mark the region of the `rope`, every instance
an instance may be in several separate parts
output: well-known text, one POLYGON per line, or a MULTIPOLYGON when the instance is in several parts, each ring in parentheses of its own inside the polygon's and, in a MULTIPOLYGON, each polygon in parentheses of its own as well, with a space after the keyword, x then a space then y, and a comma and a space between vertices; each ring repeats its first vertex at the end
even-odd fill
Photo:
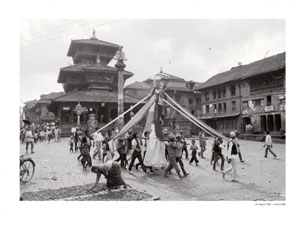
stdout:
POLYGON ((206 133, 207 133, 212 136, 214 137, 214 135, 212 133, 201 126, 195 121, 194 121, 186 115, 181 111, 174 106, 164 99, 162 100, 165 102, 170 106, 181 114, 187 119, 193 123, 200 128, 206 131, 206 133))
MULTIPOLYGON (((181 111, 179 111, 180 113, 184 115, 187 119, 192 120, 193 123, 198 126, 202 129, 206 131, 206 132, 214 137, 216 136, 221 137, 226 140, 230 140, 229 139, 215 130, 204 123, 202 121, 202 123, 198 120, 191 114, 188 112, 174 101, 166 92, 165 94, 170 101, 178 107, 181 111)), ((175 108, 176 112, 177 111, 179 110, 175 108)), ((170 103, 168 102, 167 102, 168 104, 170 103)))
POLYGON ((99 132, 113 123, 117 120, 122 117, 127 113, 129 112, 141 103, 145 101, 146 99, 150 97, 151 94, 148 95, 133 106, 123 113, 117 117, 113 120, 111 121, 107 124, 93 133, 91 134, 93 135, 97 132, 99 132))

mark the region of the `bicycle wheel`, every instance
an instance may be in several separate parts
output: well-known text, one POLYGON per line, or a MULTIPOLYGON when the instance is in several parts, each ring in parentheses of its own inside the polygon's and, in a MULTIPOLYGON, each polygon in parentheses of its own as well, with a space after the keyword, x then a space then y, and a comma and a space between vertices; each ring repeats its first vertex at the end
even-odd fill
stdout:
POLYGON ((25 183, 31 180, 34 174, 35 168, 35 164, 32 159, 28 159, 23 161, 22 162, 20 166, 20 181, 25 183))

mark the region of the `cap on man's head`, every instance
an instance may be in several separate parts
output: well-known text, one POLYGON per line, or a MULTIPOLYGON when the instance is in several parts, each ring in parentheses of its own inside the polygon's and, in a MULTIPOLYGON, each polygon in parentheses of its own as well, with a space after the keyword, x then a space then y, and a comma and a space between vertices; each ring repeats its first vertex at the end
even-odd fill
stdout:
POLYGON ((230 137, 232 138, 236 137, 236 133, 233 131, 231 132, 230 133, 230 137))
POLYGON ((174 139, 175 137, 176 136, 172 133, 168 135, 169 140, 170 139, 174 139))

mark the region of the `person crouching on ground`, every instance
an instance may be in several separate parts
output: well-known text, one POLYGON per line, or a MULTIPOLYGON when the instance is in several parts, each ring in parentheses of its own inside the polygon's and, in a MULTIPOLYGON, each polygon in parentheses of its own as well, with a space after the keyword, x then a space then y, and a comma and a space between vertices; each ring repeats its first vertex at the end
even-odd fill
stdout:
POLYGON ((236 135, 234 131, 230 132, 230 140, 227 145, 227 158, 226 158, 231 165, 231 166, 223 171, 222 172, 223 178, 225 178, 225 175, 230 172, 232 171, 233 173, 233 177, 232 182, 239 182, 236 180, 237 170, 236 161, 236 157, 238 154, 238 146, 236 142, 235 141, 236 135))
POLYGON ((110 160, 106 162, 106 163, 99 166, 92 166, 91 171, 97 175, 96 178, 96 180, 94 184, 89 190, 94 190, 97 185, 99 182, 101 175, 105 175, 104 176, 106 179, 106 185, 108 189, 115 189, 122 185, 123 185, 123 188, 127 188, 127 186, 123 179, 121 175, 121 169, 120 165, 116 162, 112 160, 110 160))
POLYGON ((195 140, 192 140, 192 144, 190 148, 190 149, 192 152, 192 157, 189 163, 192 164, 193 161, 195 161, 197 167, 198 165, 199 160, 197 158, 197 152, 198 148, 195 144, 195 140))

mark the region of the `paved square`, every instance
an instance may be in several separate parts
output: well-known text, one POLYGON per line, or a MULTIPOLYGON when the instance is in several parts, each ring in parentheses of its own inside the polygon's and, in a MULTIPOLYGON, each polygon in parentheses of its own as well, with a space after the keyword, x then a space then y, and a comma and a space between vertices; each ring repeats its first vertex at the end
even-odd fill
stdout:
MULTIPOLYGON (((204 155, 207 159, 200 159, 199 166, 189 165, 188 161, 184 159, 185 169, 191 174, 186 178, 180 179, 174 174, 167 178, 164 177, 164 170, 159 169, 152 173, 145 174, 142 170, 137 171, 133 168, 132 173, 122 169, 122 175, 127 184, 140 191, 144 191, 163 200, 185 201, 189 200, 208 201, 218 201, 223 200, 234 201, 249 200, 247 201, 262 200, 285 200, 285 144, 275 144, 273 149, 279 159, 273 159, 271 155, 264 159, 264 150, 262 142, 248 141, 240 140, 242 155, 246 162, 244 163, 237 162, 238 183, 231 182, 230 174, 224 180, 220 171, 213 171, 210 162, 211 153, 210 149, 212 142, 210 138, 207 143, 207 149, 204 155)), ((95 175, 89 170, 82 170, 81 163, 77 161, 78 152, 70 154, 67 138, 63 138, 61 142, 56 143, 38 142, 35 146, 35 153, 31 156, 36 164, 35 174, 30 182, 20 185, 20 193, 48 189, 55 189, 72 186, 95 183, 95 175)), ((25 144, 20 145, 21 154, 25 154, 25 144)), ((93 165, 98 165, 102 163, 100 160, 93 160, 93 165)), ((100 182, 104 183, 104 178, 101 178, 100 182)), ((225 163, 225 169, 229 164, 225 163)), ((217 170, 221 167, 217 165, 217 170)))

